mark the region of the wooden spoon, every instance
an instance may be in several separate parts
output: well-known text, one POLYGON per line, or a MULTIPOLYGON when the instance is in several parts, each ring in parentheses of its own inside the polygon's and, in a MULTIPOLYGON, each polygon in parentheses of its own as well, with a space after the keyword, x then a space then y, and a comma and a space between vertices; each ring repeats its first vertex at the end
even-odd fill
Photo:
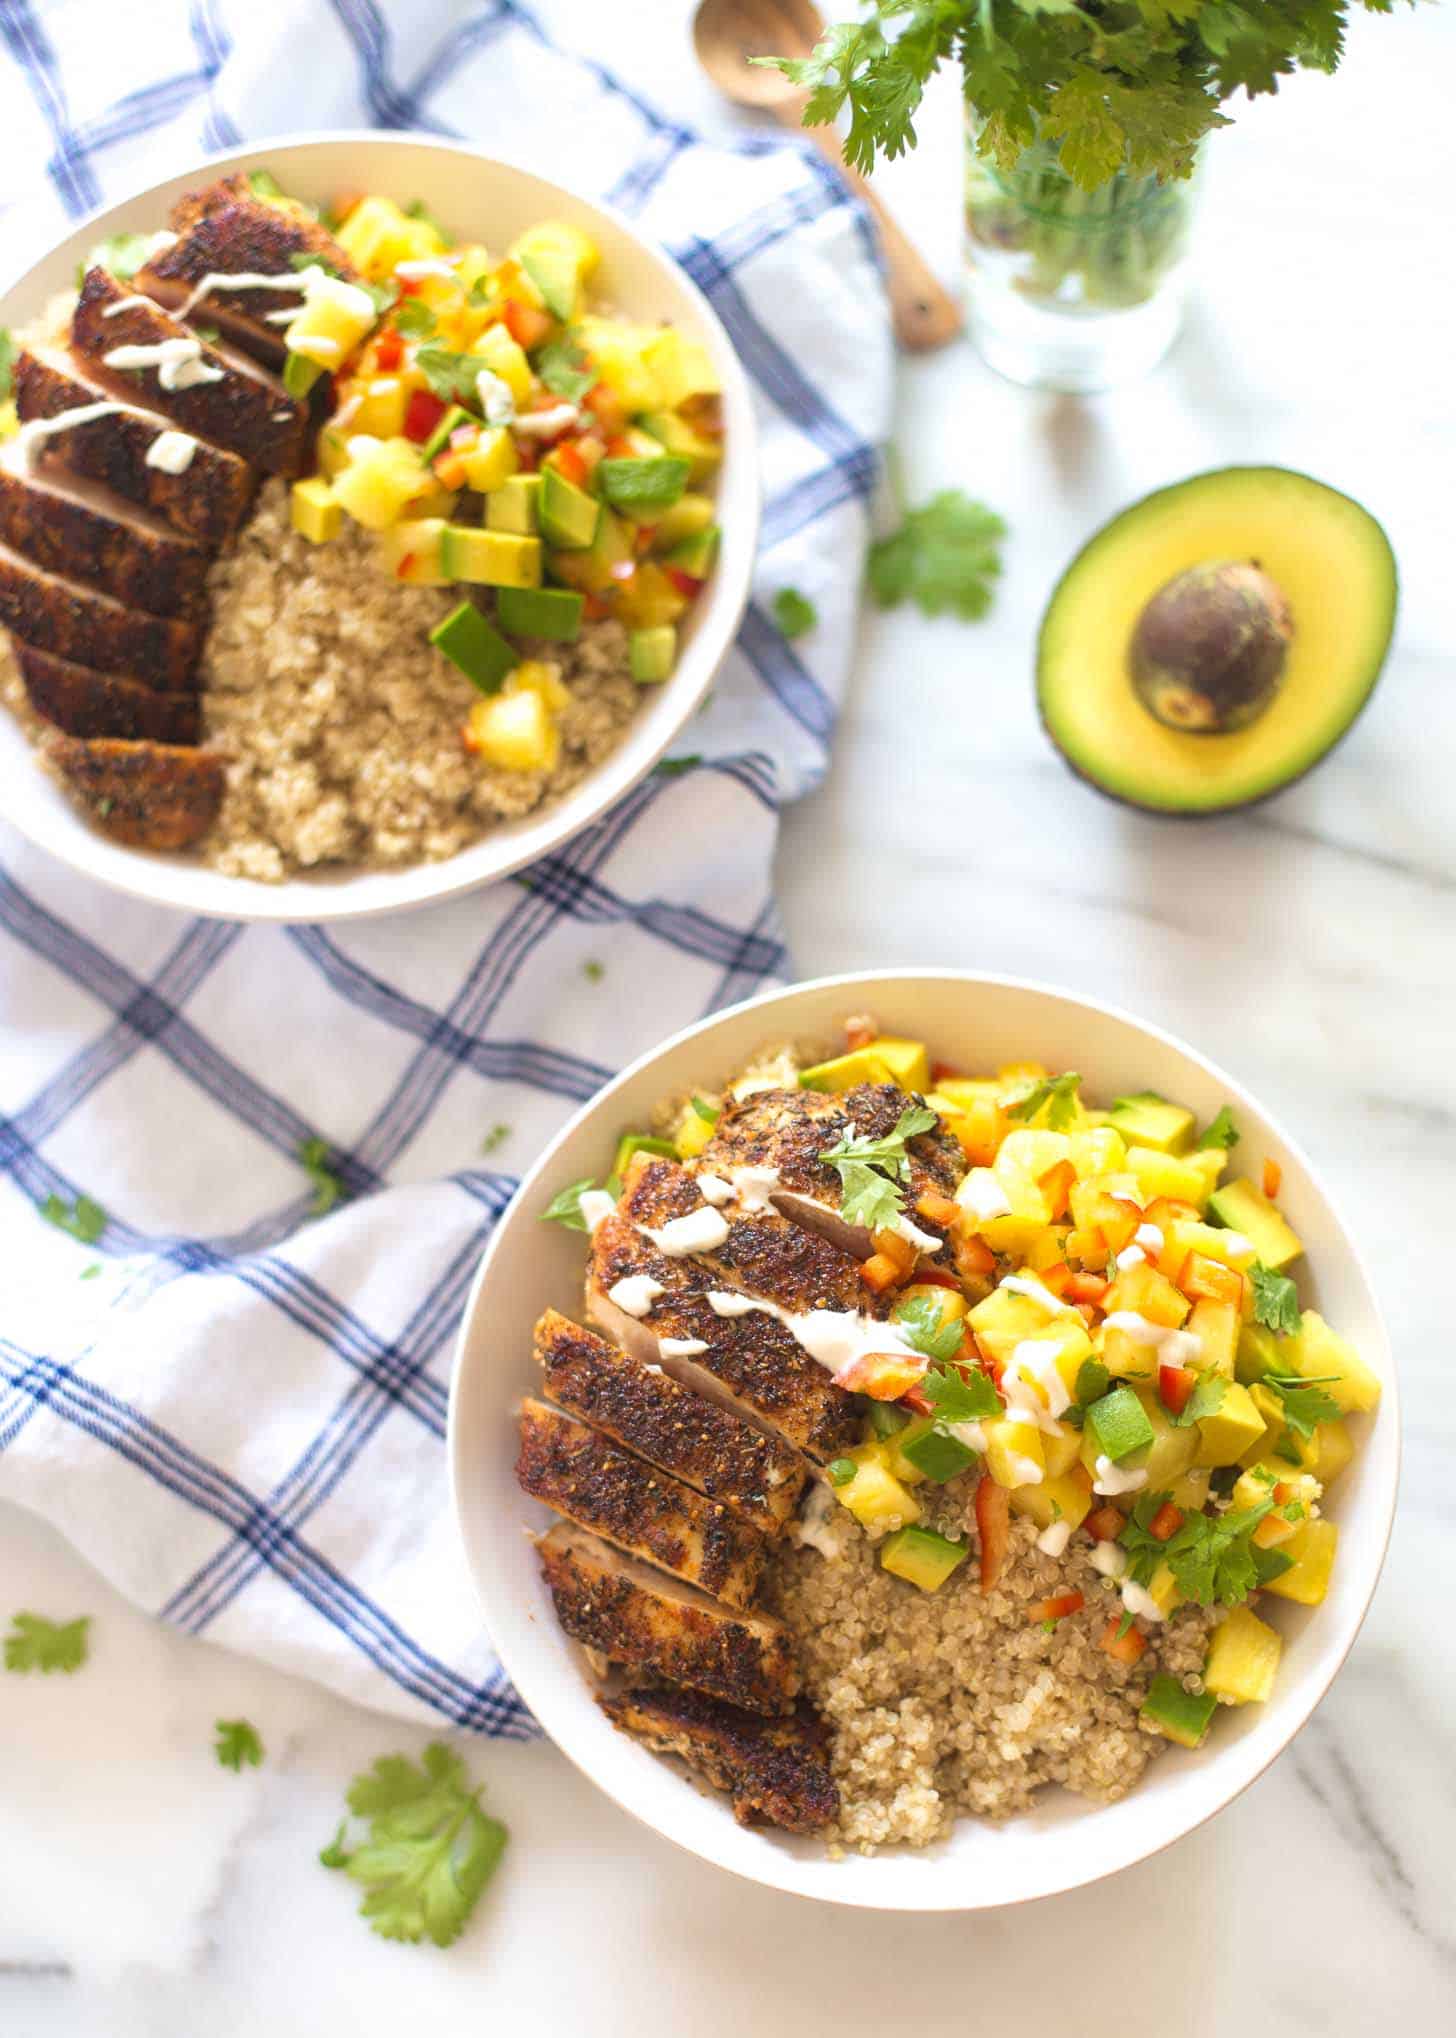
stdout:
POLYGON ((692 26, 696 55, 710 79, 734 103, 770 112, 785 124, 807 134, 874 214, 888 272, 888 291, 897 337, 904 348, 918 351, 939 347, 962 330, 962 308, 940 283, 861 174, 844 160, 839 136, 832 127, 802 128, 802 113, 808 95, 779 70, 754 65, 751 60, 760 55, 808 56, 824 24, 811 0, 700 0, 692 26))

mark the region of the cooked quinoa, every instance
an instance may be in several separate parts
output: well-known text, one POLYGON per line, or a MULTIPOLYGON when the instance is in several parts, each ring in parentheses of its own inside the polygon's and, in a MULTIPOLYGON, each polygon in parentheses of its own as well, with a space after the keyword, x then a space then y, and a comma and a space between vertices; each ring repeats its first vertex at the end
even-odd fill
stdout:
POLYGON ((587 622, 575 644, 522 642, 523 655, 553 664, 573 699, 560 715, 561 759, 551 772, 513 773, 491 768, 465 750, 460 729, 477 695, 463 675, 426 641, 428 631, 460 599, 457 589, 403 586, 380 575, 370 535, 351 523, 327 546, 314 546, 291 529, 286 484, 269 482, 235 548, 218 560, 210 579, 212 623, 201 669, 206 740, 228 756, 227 788, 218 821, 202 845, 204 859, 226 874, 273 882, 322 864, 391 867, 454 856, 502 821, 518 818, 566 792, 618 745, 642 694, 627 670, 626 633, 614 620, 587 622))
POLYGON ((1196 1692, 1215 1613, 1190 1604, 1150 1632, 1147 1651, 1133 1668, 1117 1663, 1098 1647, 1098 1636, 1121 1602, 1089 1562, 1091 1544, 1073 1542, 1058 1560, 1037 1551, 1035 1524, 1014 1519, 1007 1561, 995 1588, 983 1593, 977 1574, 974 1531, 966 1532, 974 1481, 963 1478, 937 1490, 917 1489, 928 1525, 969 1540, 971 1556, 938 1593, 924 1594, 879 1568, 875 1541, 840 1509, 829 1526, 837 1557, 787 1542, 771 1563, 763 1598, 793 1629, 806 1690, 832 1732, 832 1768, 841 1793, 840 1820, 828 1836, 831 1849, 871 1853, 893 1843, 923 1846, 944 1838, 959 1814, 1001 1820, 1028 1808, 1039 1788, 1056 1783, 1097 1802, 1125 1796, 1167 1742, 1137 1719, 1152 1676, 1162 1669, 1196 1692), (1048 1631, 1026 1614, 1030 1603, 1073 1589, 1083 1591, 1087 1605, 1048 1631))

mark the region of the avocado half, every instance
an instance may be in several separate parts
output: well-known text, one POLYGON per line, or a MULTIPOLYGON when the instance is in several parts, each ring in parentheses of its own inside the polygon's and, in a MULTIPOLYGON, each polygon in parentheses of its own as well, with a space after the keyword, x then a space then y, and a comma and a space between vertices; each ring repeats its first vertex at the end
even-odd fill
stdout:
POLYGON ((1072 770, 1115 798, 1154 812, 1213 814, 1269 797, 1313 767, 1349 729, 1375 687, 1391 641, 1397 602, 1397 566, 1384 530, 1358 503, 1306 475, 1272 466, 1216 470, 1152 493, 1121 513, 1091 539, 1063 575, 1045 612, 1038 644, 1037 687, 1042 724, 1072 770), (1225 585, 1247 595, 1239 580, 1270 588, 1271 625, 1251 649, 1238 615, 1221 634, 1188 598, 1225 585), (1183 671, 1167 641, 1168 610, 1191 618, 1183 671), (1216 653, 1225 661, 1200 691, 1189 686, 1189 666, 1216 653))

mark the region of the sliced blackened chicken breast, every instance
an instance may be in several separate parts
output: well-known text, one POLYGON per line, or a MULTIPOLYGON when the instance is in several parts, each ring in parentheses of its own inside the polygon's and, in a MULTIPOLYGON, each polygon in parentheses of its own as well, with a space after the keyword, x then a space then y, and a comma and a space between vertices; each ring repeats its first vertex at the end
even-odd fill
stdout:
POLYGON ((45 570, 10 547, 0 543, 0 627, 41 650, 96 670, 142 681, 166 692, 192 688, 203 636, 201 623, 194 619, 157 616, 126 605, 98 591, 45 570))
POLYGON ((801 1834, 821 1830, 837 1818, 840 1795, 829 1771, 823 1726, 804 1705, 791 1717, 772 1721, 697 1692, 664 1688, 641 1688, 599 1697, 598 1702, 613 1724, 657 1752, 678 1757, 707 1782, 730 1797, 735 1818, 743 1825, 768 1824, 801 1834))
POLYGON ((62 470, 100 482, 130 502, 150 508, 172 528, 214 551, 234 534, 248 510, 257 481, 256 473, 238 455, 196 439, 182 468, 155 464, 159 440, 177 429, 169 419, 132 401, 122 402, 112 387, 100 383, 69 353, 31 348, 19 355, 15 372, 16 409, 22 422, 51 419, 102 403, 113 407, 106 414, 47 436, 37 446, 40 471, 62 470))
POLYGON ((0 539, 45 569, 92 585, 125 604, 163 616, 189 615, 201 605, 210 556, 199 543, 178 533, 154 513, 123 498, 99 482, 33 465, 21 447, 13 442, 0 449, 0 539))
POLYGON ((781 1622, 757 1612, 736 1612, 630 1558, 578 1528, 561 1523, 538 1541, 543 1571, 562 1628, 582 1644, 631 1669, 699 1690, 762 1715, 788 1714, 801 1687, 788 1631, 781 1622))
MULTIPOLYGON (((924 1101, 886 1084, 859 1086, 839 1095, 795 1088, 757 1092, 726 1106, 700 1159, 700 1168, 731 1179, 736 1169, 751 1168, 769 1185, 767 1192, 778 1210, 862 1259, 874 1248, 869 1228, 842 1216, 839 1173, 821 1157, 852 1132, 879 1140, 892 1133, 906 1107, 924 1101)), ((950 1198, 963 1177, 966 1165, 955 1140, 938 1128, 912 1138, 906 1146, 911 1178, 903 1190, 905 1217, 929 1238, 941 1236, 941 1228, 915 1212, 918 1199, 928 1192, 950 1198)))
POLYGON ((217 815, 224 787, 224 764, 217 754, 197 748, 111 739, 88 740, 57 733, 47 738, 46 755, 98 828, 120 843, 157 851, 177 851, 191 846, 206 832, 217 815))
POLYGON ((239 274, 290 276, 312 261, 348 281, 359 281, 356 270, 332 235, 301 209, 270 203, 253 192, 245 176, 239 174, 187 195, 174 207, 171 220, 176 242, 157 252, 135 276, 132 286, 173 311, 195 299, 190 316, 217 326, 223 335, 257 359, 275 368, 285 358, 281 326, 270 315, 302 305, 302 285, 291 290, 214 284, 198 299, 195 294, 210 278, 239 274))
POLYGON ((543 1367, 547 1398, 587 1422, 628 1451, 670 1473, 769 1535, 779 1534, 793 1515, 808 1472, 798 1454, 716 1403, 705 1400, 661 1370, 655 1370, 554 1311, 547 1311, 535 1327, 535 1355, 543 1367))
POLYGON ((618 1211, 599 1223, 593 1235, 587 1311, 606 1333, 642 1362, 659 1364, 684 1384, 721 1403, 821 1464, 842 1454, 859 1440, 855 1398, 835 1386, 828 1372, 806 1353, 783 1324, 727 1291, 709 1266, 664 1251, 618 1211))
POLYGON ((39 650, 13 637, 10 646, 32 707, 44 719, 72 736, 142 739, 169 745, 195 745, 200 739, 201 720, 198 696, 184 692, 161 692, 132 679, 99 672, 39 650))
POLYGON ((91 268, 84 277, 71 325, 72 348, 91 376, 121 396, 162 413, 183 430, 214 442, 270 473, 291 477, 302 472, 307 459, 310 422, 308 405, 288 394, 276 376, 220 342, 205 342, 149 298, 129 290, 101 268, 91 268), (157 350, 170 350, 172 358, 152 359, 157 350))
POLYGON ((521 1406, 517 1479, 524 1490, 585 1528, 738 1609, 750 1603, 766 1555, 763 1536, 724 1507, 620 1449, 581 1420, 547 1404, 529 1398, 521 1406))

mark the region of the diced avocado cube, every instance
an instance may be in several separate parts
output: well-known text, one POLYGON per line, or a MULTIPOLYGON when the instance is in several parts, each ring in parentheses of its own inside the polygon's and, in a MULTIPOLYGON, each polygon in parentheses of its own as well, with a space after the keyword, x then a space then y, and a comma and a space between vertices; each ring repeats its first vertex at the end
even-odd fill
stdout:
POLYGON ((1247 1388, 1238 1382, 1227 1383, 1221 1404, 1211 1415, 1201 1418, 1196 1424, 1199 1440, 1194 1463, 1199 1466, 1216 1467, 1234 1465, 1252 1446, 1261 1445, 1269 1427, 1247 1388))
POLYGON ((541 474, 514 474, 486 495, 486 525, 488 529, 523 536, 535 535, 539 530, 539 501, 542 485, 541 474))
POLYGON ((324 371, 322 364, 302 354, 290 351, 285 358, 282 376, 283 386, 288 394, 298 400, 307 396, 324 371))
POLYGON ((1144 1092, 1117 1099, 1109 1115, 1109 1122, 1130 1145, 1134 1144, 1172 1154, 1182 1154, 1190 1143, 1195 1123, 1193 1114, 1152 1092, 1144 1092))
POLYGON ((1283 1399, 1271 1389, 1256 1381, 1247 1391, 1264 1425, 1263 1434, 1249 1443, 1236 1461, 1246 1468, 1268 1454, 1279 1454, 1288 1450, 1283 1399))
POLYGON ((429 634, 429 642, 451 660, 483 694, 492 694, 498 691, 506 675, 518 663, 518 653, 473 603, 467 600, 449 613, 429 634))
POLYGON ((1237 1704, 1265 1702, 1273 1690, 1282 1651, 1282 1637, 1243 1605, 1234 1607, 1214 1631, 1202 1676, 1207 1690, 1216 1698, 1225 1698, 1237 1704))
POLYGON ((539 539, 461 525, 446 524, 442 541, 441 566, 448 578, 473 584, 534 588, 541 583, 541 548, 539 539))
POLYGON ((1239 1178, 1213 1191, 1208 1200, 1208 1212, 1222 1225, 1247 1237, 1255 1247, 1257 1259, 1273 1271, 1281 1270, 1304 1253, 1302 1243, 1275 1206, 1255 1183, 1246 1178, 1239 1178))
POLYGON ((968 1548, 932 1530, 914 1526, 899 1529, 885 1539, 880 1552, 880 1562, 883 1569, 928 1593, 938 1591, 968 1555, 968 1548))
POLYGON ((798 1079, 801 1087, 835 1093, 843 1092, 860 1084, 892 1081, 906 1091, 924 1092, 929 1086, 928 1050, 923 1042, 883 1035, 868 1045, 802 1071, 798 1079))
POLYGON ((573 642, 580 634, 584 600, 580 593, 569 590, 545 588, 535 589, 501 588, 496 598, 497 618, 502 628, 522 634, 563 642, 573 642))
POLYGON ((1218 1705, 1217 1695, 1208 1692, 1198 1695, 1188 1693, 1174 1676, 1160 1672, 1153 1677, 1140 1712, 1141 1720, 1169 1739, 1191 1750, 1201 1745, 1218 1705))
POLYGON ((660 683, 671 676, 676 658, 676 629, 671 623, 633 630, 628 633, 628 655, 631 677, 640 684, 660 683))
POLYGON ((1266 1373, 1280 1370, 1283 1364, 1275 1335, 1263 1326, 1245 1322, 1240 1329, 1236 1358, 1236 1378, 1244 1385, 1251 1386, 1263 1378, 1266 1373))
POLYGON ((641 428, 661 443, 669 454, 686 459, 689 463, 689 480, 697 483, 708 477, 721 462, 722 454, 721 447, 717 441, 697 432, 688 422, 672 411, 659 411, 643 415, 639 421, 641 428))
POLYGON ((1095 1441, 1098 1453, 1116 1464, 1149 1446, 1154 1442, 1154 1429, 1143 1403, 1130 1387, 1121 1386, 1092 1404, 1087 1411, 1085 1426, 1090 1438, 1095 1441))
POLYGON ((1334 1332, 1315 1310, 1303 1311, 1299 1333, 1280 1341, 1280 1349, 1283 1366, 1303 1377, 1325 1381, 1325 1389, 1343 1414, 1373 1411, 1381 1396, 1381 1381, 1347 1341, 1334 1332))
POLYGON ((547 465, 542 468, 539 504, 540 533, 545 543, 558 550, 583 550, 591 546, 596 536, 602 508, 597 500, 563 476, 556 468, 547 465))
POLYGON ((1193 1466, 1198 1447, 1198 1432, 1192 1424, 1182 1427, 1175 1426, 1155 1393, 1139 1397, 1153 1433, 1153 1441, 1146 1458, 1139 1462, 1147 1474, 1147 1487, 1159 1491, 1169 1486, 1193 1466))
POLYGON ((977 1452, 930 1417, 911 1422, 895 1440, 896 1470, 901 1460, 921 1476, 936 1484, 943 1484, 963 1473, 977 1462, 977 1452))
POLYGON ((614 568, 633 559, 633 547, 630 527, 610 510, 601 507, 595 537, 586 549, 553 549, 548 562, 554 578, 585 593, 603 594, 615 585, 614 568))
MULTIPOLYGON (((678 502, 661 513, 654 523, 653 547, 659 552, 669 552, 682 541, 700 535, 715 523, 715 507, 710 497, 699 493, 685 493, 678 502)), ((649 439, 645 442, 652 447, 656 444, 649 439)))
POLYGON ((341 526, 343 513, 341 506, 334 498, 329 481, 320 475, 294 481, 289 499, 292 528, 313 543, 326 543, 336 536, 341 526))
POLYGON ((906 1412, 893 1403, 870 1401, 868 1409, 868 1418, 875 1438, 882 1440, 891 1438, 908 1426, 909 1418, 906 1412))
POLYGON ((713 525, 698 534, 681 540, 665 553, 667 563, 696 579, 705 580, 711 573, 716 560, 721 535, 718 526, 713 525))
POLYGON ((583 231, 566 223, 547 221, 528 229, 513 243, 510 251, 537 288, 547 309, 557 318, 570 323, 581 311, 584 279, 599 259, 595 245, 583 231))
POLYGON ((1338 1544, 1338 1526, 1322 1516, 1299 1523, 1293 1535, 1280 1545, 1280 1550, 1292 1560, 1290 1568, 1265 1580, 1265 1587, 1270 1592, 1304 1605, 1318 1605, 1326 1595, 1338 1544))
POLYGON ((634 1133, 624 1135, 619 1142, 613 1164, 612 1173, 619 1177, 624 1176, 629 1162, 635 1153, 642 1152, 666 1158, 676 1158, 676 1149, 670 1141, 644 1134, 634 1133))
POLYGON ((689 480, 691 463, 687 458, 664 454, 654 458, 604 458, 598 464, 596 476, 603 495, 612 506, 640 522, 649 522, 681 499, 689 480))
POLYGON ((423 464, 429 465, 445 447, 454 431, 475 421, 467 411, 458 404, 448 406, 435 428, 421 447, 420 457, 423 464))

